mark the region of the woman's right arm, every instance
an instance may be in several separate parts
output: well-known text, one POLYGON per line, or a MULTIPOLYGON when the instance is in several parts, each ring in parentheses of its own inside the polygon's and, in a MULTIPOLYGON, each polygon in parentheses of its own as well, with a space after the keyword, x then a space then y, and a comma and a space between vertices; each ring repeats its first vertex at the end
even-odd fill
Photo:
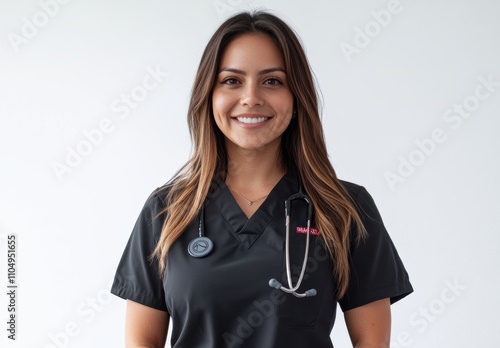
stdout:
POLYGON ((168 331, 169 317, 168 312, 155 309, 127 299, 126 313, 125 334, 125 344, 126 348, 164 348, 168 331))

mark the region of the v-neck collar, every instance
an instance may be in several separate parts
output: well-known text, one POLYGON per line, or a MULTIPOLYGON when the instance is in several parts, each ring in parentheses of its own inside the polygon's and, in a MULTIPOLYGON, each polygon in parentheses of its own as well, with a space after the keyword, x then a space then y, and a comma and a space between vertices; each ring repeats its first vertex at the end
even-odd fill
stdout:
POLYGON ((270 223, 272 219, 281 214, 285 217, 284 206, 285 200, 292 194, 298 191, 298 183, 296 175, 292 172, 288 172, 277 183, 264 201, 250 218, 247 217, 234 198, 229 189, 223 180, 219 180, 218 185, 219 193, 214 201, 224 219, 231 228, 233 233, 237 238, 248 250, 257 239, 263 232, 266 226, 270 223))

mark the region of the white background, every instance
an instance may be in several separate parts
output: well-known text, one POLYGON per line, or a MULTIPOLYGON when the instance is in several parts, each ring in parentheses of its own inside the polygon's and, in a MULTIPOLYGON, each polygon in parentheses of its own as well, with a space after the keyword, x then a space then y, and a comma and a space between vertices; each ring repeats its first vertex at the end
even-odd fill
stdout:
MULTIPOLYGON (((324 98, 324 127, 332 161, 340 178, 362 184, 371 192, 411 277, 416 292, 393 306, 392 347, 498 347, 500 243, 499 237, 500 195, 499 134, 500 128, 500 4, 493 0, 316 1, 249 0, 163 1, 73 0, 45 10, 39 5, 56 1, 0 1, 0 294, 0 346, 5 347, 122 347, 125 301, 109 295, 110 282, 139 211, 150 191, 166 182, 187 159, 191 148, 185 118, 190 90, 203 48, 216 27, 235 10, 262 7, 272 10, 293 26, 301 37, 324 98), (17 234, 18 252, 17 342, 7 340, 7 295, 6 239, 9 234, 17 234), (125 117, 111 108, 123 94, 138 93, 149 69, 158 69, 166 74, 125 117), (85 132, 98 128, 103 119, 112 130, 94 145, 85 148, 85 132), (53 163, 68 165, 66 158, 79 147, 88 153, 77 163, 75 158, 65 173, 57 175, 53 163), (464 103, 471 111, 465 119, 446 111, 464 103), (375 17, 388 7, 394 11, 382 27, 375 17), (440 144, 424 140, 441 131, 440 144), (495 87, 480 87, 480 79, 494 81, 495 87), (390 185, 386 177, 389 172, 401 179, 390 185), (356 47, 356 53, 345 54, 340 47, 356 47), (427 144, 425 154, 416 143, 427 144), (482 101, 475 97, 478 87, 482 101)), ((332 335, 336 347, 351 346, 340 314, 332 335)))

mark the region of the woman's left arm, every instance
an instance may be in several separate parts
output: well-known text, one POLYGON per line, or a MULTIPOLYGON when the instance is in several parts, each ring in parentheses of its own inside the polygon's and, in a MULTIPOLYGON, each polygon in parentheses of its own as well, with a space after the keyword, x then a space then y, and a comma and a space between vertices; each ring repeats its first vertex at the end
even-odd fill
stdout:
POLYGON ((348 331, 354 348, 389 348, 390 344, 391 318, 390 299, 386 298, 381 300, 375 301, 359 307, 349 310, 344 313, 345 320, 348 331))

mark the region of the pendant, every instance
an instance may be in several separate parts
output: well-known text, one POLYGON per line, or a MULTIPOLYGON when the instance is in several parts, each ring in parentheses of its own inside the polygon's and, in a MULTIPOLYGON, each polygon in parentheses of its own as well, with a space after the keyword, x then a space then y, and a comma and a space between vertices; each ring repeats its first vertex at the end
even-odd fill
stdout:
POLYGON ((190 242, 188 246, 188 250, 189 254, 193 257, 200 258, 210 254, 213 248, 213 242, 207 237, 197 237, 190 242))
POLYGON ((253 205, 253 201, 248 201, 248 203, 247 203, 249 206, 253 205))

